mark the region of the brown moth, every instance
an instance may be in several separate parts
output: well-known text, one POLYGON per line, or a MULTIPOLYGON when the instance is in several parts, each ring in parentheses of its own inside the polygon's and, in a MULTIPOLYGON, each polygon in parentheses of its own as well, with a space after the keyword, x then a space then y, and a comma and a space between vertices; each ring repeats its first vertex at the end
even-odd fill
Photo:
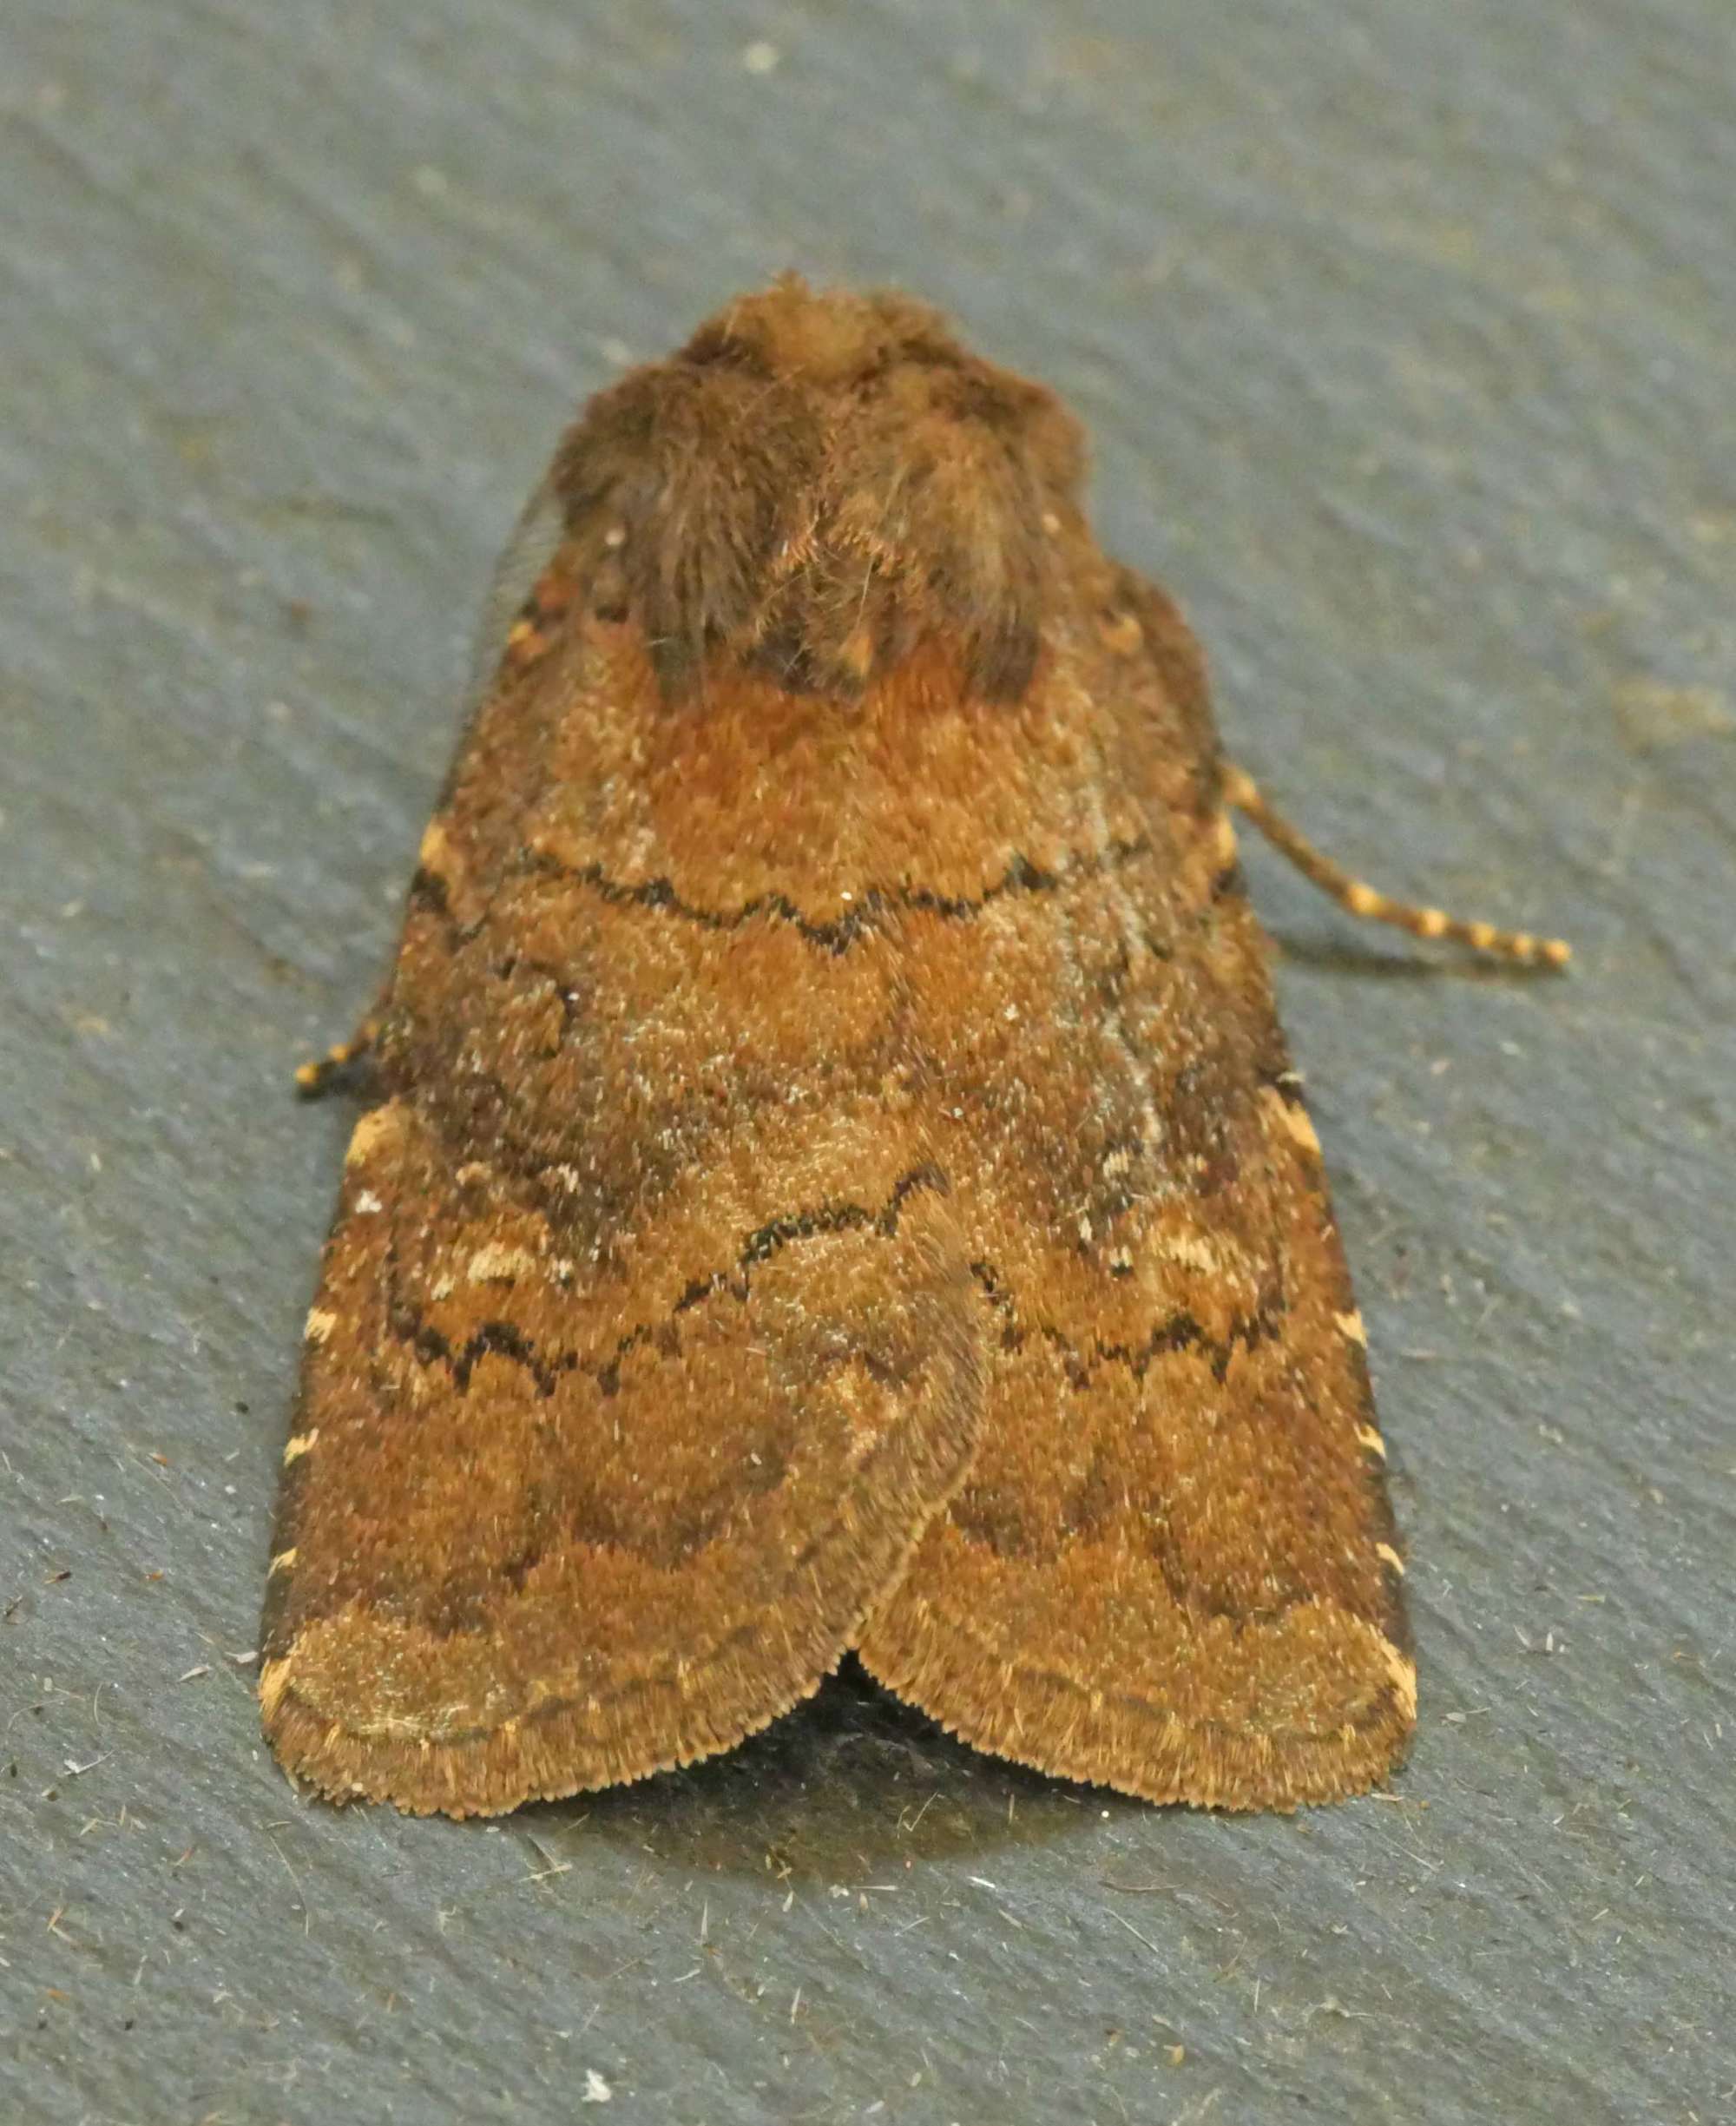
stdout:
POLYGON ((358 1044, 373 1101, 356 1127, 313 1311, 270 1570, 261 1687, 266 1730, 286 1766, 324 1793, 464 1816, 634 1779, 727 1748, 812 1692, 844 1654, 980 1748, 1159 1801, 1282 1810, 1369 1788, 1405 1749, 1416 1687, 1363 1343, 1314 1133, 1280 1031, 1226 806, 1238 802, 1350 907, 1521 958, 1559 962, 1565 948, 1388 903, 1312 852, 1219 754, 1199 646, 1165 593, 1103 556, 1081 514, 1081 431, 1049 392, 969 355, 930 311, 894 295, 816 294, 794 278, 723 310, 680 352, 601 393, 569 432, 503 564, 483 688, 420 857, 395 971, 358 1044))

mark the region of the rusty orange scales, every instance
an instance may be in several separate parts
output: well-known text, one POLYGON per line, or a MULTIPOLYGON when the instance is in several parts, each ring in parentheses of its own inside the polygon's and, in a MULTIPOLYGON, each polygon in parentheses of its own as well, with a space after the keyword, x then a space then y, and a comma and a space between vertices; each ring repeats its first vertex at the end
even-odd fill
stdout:
POLYGON ((1236 857, 1233 804, 1351 910, 1518 958, 1559 964, 1566 948, 1391 903, 1318 856, 1220 755, 1199 645, 1166 594, 1103 556, 1081 510, 1081 431, 1049 392, 970 355, 930 311, 897 296, 816 293, 792 278, 720 312, 672 359, 638 369, 592 401, 564 439, 503 564, 486 680, 420 856, 398 958, 376 1014, 308 1083, 353 1076, 365 1089, 313 1307, 271 1564, 260 1697, 282 1762, 323 1793, 464 1815, 634 1779, 727 1749, 808 1695, 849 1649, 889 1688, 983 1750, 1161 1801, 1282 1809, 1367 1789, 1403 1754, 1416 1688, 1359 1316, 1236 857))

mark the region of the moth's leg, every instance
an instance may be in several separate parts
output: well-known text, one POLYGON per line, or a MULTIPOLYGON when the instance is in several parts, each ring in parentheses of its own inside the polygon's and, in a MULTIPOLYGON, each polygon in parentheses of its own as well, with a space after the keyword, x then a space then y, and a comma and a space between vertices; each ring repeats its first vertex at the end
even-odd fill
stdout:
POLYGON ((1564 940, 1503 930, 1487 923, 1455 917, 1440 909, 1398 902, 1345 871, 1268 803, 1251 777, 1232 762, 1223 763, 1222 785, 1226 800, 1243 813, 1303 874, 1353 916, 1392 925, 1424 939, 1447 939, 1493 957, 1558 969, 1569 961, 1572 947, 1564 940))
POLYGON ((364 1017, 349 1040, 332 1046, 324 1057, 302 1063, 294 1072, 298 1092, 306 1099, 317 1099, 340 1087, 347 1089, 356 1083, 357 1067, 366 1063, 382 1022, 378 1006, 364 1017))

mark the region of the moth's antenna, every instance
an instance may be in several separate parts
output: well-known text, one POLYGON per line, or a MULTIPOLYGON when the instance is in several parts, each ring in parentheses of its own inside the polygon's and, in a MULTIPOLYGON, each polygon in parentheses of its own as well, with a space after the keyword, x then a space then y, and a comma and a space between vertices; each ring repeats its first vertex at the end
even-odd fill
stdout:
POLYGON ((1223 792, 1227 801, 1244 814, 1302 873, 1351 915, 1393 925, 1427 940, 1448 939, 1483 954, 1528 964, 1562 969, 1571 958, 1571 947, 1566 941, 1501 929, 1485 922, 1459 918, 1438 908, 1401 903, 1344 870, 1268 803, 1252 778, 1236 765, 1226 761, 1223 767, 1223 792))

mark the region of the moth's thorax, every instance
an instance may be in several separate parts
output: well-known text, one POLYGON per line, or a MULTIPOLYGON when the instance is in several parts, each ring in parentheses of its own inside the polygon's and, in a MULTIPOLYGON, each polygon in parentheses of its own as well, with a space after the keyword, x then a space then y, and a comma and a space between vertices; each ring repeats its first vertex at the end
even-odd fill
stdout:
POLYGON ((628 598, 645 629, 662 687, 674 696, 694 686, 719 648, 798 691, 853 692, 894 668, 924 639, 950 642, 980 694, 1015 700, 1030 681, 1057 574, 1056 541, 1080 535, 1076 498, 1083 453, 1077 425, 1047 390, 968 353, 928 309, 900 297, 819 295, 789 280, 717 315, 675 357, 638 371, 593 402, 566 440, 553 477, 568 523, 614 541, 628 598))

